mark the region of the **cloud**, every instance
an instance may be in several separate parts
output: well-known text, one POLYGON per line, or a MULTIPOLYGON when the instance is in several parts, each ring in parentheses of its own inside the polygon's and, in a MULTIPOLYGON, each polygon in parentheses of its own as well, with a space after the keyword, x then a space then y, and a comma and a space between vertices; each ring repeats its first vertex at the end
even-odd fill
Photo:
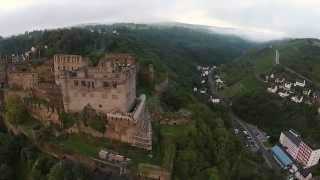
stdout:
POLYGON ((280 35, 296 37, 320 37, 320 23, 317 23, 320 18, 320 1, 316 0, 215 0, 119 0, 115 1, 107 0, 93 0, 87 1, 69 0, 0 0, 0 34, 5 35, 9 35, 23 32, 28 30, 59 27, 92 22, 100 23, 123 22, 146 22, 169 21, 179 21, 187 23, 201 24, 225 27, 231 27, 247 31, 261 32, 270 35, 275 34, 277 38, 280 35))

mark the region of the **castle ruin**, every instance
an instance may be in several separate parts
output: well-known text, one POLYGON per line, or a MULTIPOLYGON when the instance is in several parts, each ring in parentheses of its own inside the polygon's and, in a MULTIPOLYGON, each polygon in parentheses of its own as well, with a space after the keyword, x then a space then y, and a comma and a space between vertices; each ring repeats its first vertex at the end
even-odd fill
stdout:
POLYGON ((36 109, 34 108, 38 106, 31 106, 30 111, 36 117, 52 117, 47 120, 56 123, 60 123, 56 115, 52 116, 52 112, 57 113, 63 111, 67 113, 76 113, 80 112, 87 106, 89 106, 98 112, 104 114, 107 122, 106 127, 106 132, 100 136, 130 144, 134 146, 148 150, 152 150, 152 131, 151 122, 146 112, 146 95, 136 98, 136 81, 137 65, 134 57, 128 54, 108 54, 101 58, 96 66, 90 65, 90 59, 77 55, 70 55, 58 54, 52 59, 40 65, 22 65, 5 60, 0 61, 5 65, 5 71, 0 71, 6 75, 1 79, 1 85, 8 88, 7 96, 11 94, 23 94, 24 97, 33 96, 46 100, 50 104, 54 104, 54 107, 48 108, 43 107, 36 109))

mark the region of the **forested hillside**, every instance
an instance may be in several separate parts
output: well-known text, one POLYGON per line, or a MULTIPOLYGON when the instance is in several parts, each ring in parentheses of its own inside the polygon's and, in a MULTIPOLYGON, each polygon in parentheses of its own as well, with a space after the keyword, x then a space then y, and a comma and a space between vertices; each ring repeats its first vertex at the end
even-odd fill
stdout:
POLYGON ((0 39, 0 54, 21 54, 33 47, 44 47, 45 45, 49 48, 42 51, 42 56, 50 57, 56 53, 64 53, 79 54, 89 56, 94 60, 106 52, 125 52, 132 53, 137 56, 140 63, 153 63, 157 71, 169 71, 172 78, 189 86, 194 78, 196 64, 218 64, 232 61, 234 58, 239 56, 255 44, 234 36, 227 36, 215 34, 201 29, 192 29, 180 27, 154 26, 130 24, 117 24, 108 26, 107 25, 87 26, 75 28, 53 30, 47 31, 35 31, 4 39, 0 39))
POLYGON ((316 90, 318 89, 320 65, 320 51, 319 40, 313 39, 297 39, 281 42, 277 42, 265 48, 252 50, 242 57, 237 61, 227 64, 222 67, 225 79, 228 85, 223 92, 226 95, 233 98, 234 102, 233 107, 234 111, 242 118, 247 121, 254 124, 267 131, 272 137, 273 142, 277 141, 281 131, 285 129, 292 128, 299 132, 307 139, 311 142, 317 142, 320 136, 319 127, 320 129, 319 116, 317 112, 318 105, 297 104, 285 99, 276 96, 266 92, 267 85, 263 82, 266 74, 276 71, 290 76, 294 81, 303 78, 297 74, 304 76, 312 81, 316 90), (275 52, 278 49, 280 53, 280 65, 275 65, 275 52), (288 72, 287 68, 291 69, 288 72), (292 71, 297 72, 292 74, 292 71))
MULTIPOLYGON (((33 32, 0 40, 0 54, 20 54, 34 46, 40 48, 41 53, 40 60, 44 60, 56 53, 68 53, 85 55, 91 57, 93 63, 106 52, 114 52, 131 53, 136 56, 142 69, 145 65, 154 64, 157 79, 168 74, 170 79, 169 88, 161 95, 148 94, 148 102, 150 109, 155 107, 165 113, 173 113, 183 110, 192 114, 192 122, 186 124, 173 126, 161 125, 157 121, 153 122, 154 135, 153 142, 152 162, 172 171, 173 179, 209 179, 213 180, 222 179, 254 179, 258 180, 281 179, 277 174, 268 168, 260 157, 248 153, 234 135, 226 109, 221 106, 209 107, 203 102, 194 97, 191 91, 191 84, 200 80, 196 71, 196 64, 218 64, 230 62, 235 58, 242 55, 247 49, 255 45, 236 37, 213 34, 204 30, 200 30, 177 27, 149 26, 144 25, 122 24, 110 26, 86 26, 86 27, 33 32)), ((145 86, 146 80, 139 75, 139 87, 145 86)), ((152 91, 152 88, 144 87, 143 90, 152 91)), ((35 55, 36 60, 40 55, 35 55)))

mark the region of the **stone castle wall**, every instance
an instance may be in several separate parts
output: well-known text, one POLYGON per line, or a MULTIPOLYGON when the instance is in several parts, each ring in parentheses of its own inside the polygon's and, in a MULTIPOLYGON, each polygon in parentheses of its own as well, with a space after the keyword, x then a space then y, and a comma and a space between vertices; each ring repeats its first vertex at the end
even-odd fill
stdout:
POLYGON ((49 122, 56 124, 61 124, 61 123, 58 110, 52 107, 42 104, 30 104, 28 107, 29 112, 31 112, 31 114, 35 119, 39 120, 45 124, 49 122))
POLYGON ((75 125, 67 130, 68 133, 83 133, 88 134, 94 137, 103 137, 123 142, 130 144, 137 147, 149 150, 153 149, 152 148, 152 132, 151 121, 145 116, 146 112, 145 105, 145 96, 141 96, 138 101, 139 101, 138 107, 136 109, 133 113, 107 113, 105 118, 106 118, 108 122, 106 125, 106 131, 104 134, 82 124, 78 125, 75 125))
POLYGON ((8 84, 10 88, 14 88, 26 90, 29 89, 37 88, 37 87, 39 83, 39 78, 37 73, 33 72, 9 72, 7 78, 8 76, 8 84))
POLYGON ((55 81, 56 79, 56 84, 60 84, 59 79, 60 81, 60 78, 61 72, 68 71, 73 71, 78 69, 82 67, 88 66, 88 59, 81 57, 83 56, 75 55, 71 55, 59 54, 54 56, 54 68, 53 66, 55 81))
POLYGON ((136 68, 134 64, 130 64, 134 62, 133 57, 121 55, 117 56, 108 56, 101 60, 97 67, 84 66, 76 70, 77 66, 73 67, 70 64, 72 71, 66 70, 62 70, 56 67, 54 69, 60 71, 57 72, 59 80, 58 81, 61 86, 63 97, 64 107, 67 112, 79 112, 88 104, 98 111, 106 113, 111 112, 128 112, 133 108, 136 96, 136 68), (123 59, 121 61, 117 59, 117 58, 123 59), (128 61, 124 61, 125 57, 128 61))
POLYGON ((81 112, 85 106, 89 105, 97 111, 104 113, 107 121, 106 127, 107 131, 103 134, 96 131, 91 128, 83 126, 77 127, 73 127, 67 131, 77 133, 81 132, 97 137, 104 137, 124 142, 143 149, 152 150, 152 130, 150 118, 146 114, 146 97, 143 95, 136 99, 136 78, 137 68, 135 60, 132 56, 125 54, 109 54, 100 60, 98 66, 88 66, 88 59, 74 55, 55 55, 52 61, 48 61, 41 65, 21 70, 16 69, 14 65, 7 72, 8 78, 7 82, 9 86, 6 92, 5 97, 17 95, 23 98, 27 98, 34 97, 45 101, 47 103, 32 103, 28 102, 27 106, 33 117, 45 123, 51 122, 56 124, 60 124, 59 112, 63 110, 67 112, 81 112))

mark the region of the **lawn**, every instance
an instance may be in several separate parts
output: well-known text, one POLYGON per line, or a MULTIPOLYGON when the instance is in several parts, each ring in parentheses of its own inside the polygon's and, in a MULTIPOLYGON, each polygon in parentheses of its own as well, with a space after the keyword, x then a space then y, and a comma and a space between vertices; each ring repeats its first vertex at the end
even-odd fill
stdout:
POLYGON ((63 138, 59 139, 58 144, 61 147, 65 150, 68 151, 78 153, 85 156, 97 157, 99 151, 102 147, 101 144, 98 144, 88 138, 89 137, 78 135, 72 135, 65 138, 63 138))
POLYGON ((95 138, 90 136, 82 135, 77 135, 73 134, 66 137, 55 140, 55 143, 59 145, 60 147, 69 152, 73 152, 78 153, 85 156, 96 157, 98 156, 98 152, 102 149, 107 149, 128 157, 133 160, 133 163, 154 163, 152 156, 149 156, 149 152, 148 152, 144 150, 129 146, 128 144, 121 143, 116 141, 112 141, 108 139, 104 138, 95 138))
POLYGON ((239 96, 252 92, 259 90, 263 90, 264 88, 264 84, 257 79, 256 79, 254 75, 250 75, 252 76, 247 76, 238 82, 224 89, 222 92, 226 97, 230 97, 239 96))

